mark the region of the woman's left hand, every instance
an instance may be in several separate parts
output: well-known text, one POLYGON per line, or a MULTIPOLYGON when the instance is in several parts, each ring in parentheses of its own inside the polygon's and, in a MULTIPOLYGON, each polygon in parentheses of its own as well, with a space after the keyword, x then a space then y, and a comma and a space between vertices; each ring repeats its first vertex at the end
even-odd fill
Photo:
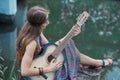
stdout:
POLYGON ((75 28, 74 35, 77 36, 81 31, 80 27, 79 26, 75 26, 75 28))

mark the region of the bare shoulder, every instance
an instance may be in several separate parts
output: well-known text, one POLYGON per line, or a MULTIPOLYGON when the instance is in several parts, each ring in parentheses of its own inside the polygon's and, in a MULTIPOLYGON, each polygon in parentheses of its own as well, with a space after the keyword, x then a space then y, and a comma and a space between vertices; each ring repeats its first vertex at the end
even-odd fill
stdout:
POLYGON ((27 50, 28 48, 31 49, 35 49, 37 46, 37 44, 35 40, 32 40, 26 47, 27 50))

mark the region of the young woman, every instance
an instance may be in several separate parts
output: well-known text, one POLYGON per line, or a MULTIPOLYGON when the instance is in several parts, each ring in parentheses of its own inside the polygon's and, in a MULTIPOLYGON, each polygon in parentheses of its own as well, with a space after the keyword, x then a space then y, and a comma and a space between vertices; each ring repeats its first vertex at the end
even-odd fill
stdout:
MULTIPOLYGON (((62 62, 55 62, 54 59, 51 61, 47 67, 36 68, 32 68, 31 65, 36 55, 38 55, 41 51, 43 46, 49 42, 46 38, 42 32, 44 28, 45 29, 49 23, 48 19, 49 11, 43 8, 38 6, 33 6, 35 7, 30 8, 27 14, 27 21, 21 30, 19 34, 16 42, 17 50, 17 58, 21 66, 21 72, 22 76, 39 76, 39 75, 51 72, 55 72, 56 74, 56 76, 54 80, 77 80, 78 74, 79 64, 83 65, 84 66, 89 66, 91 65, 97 67, 95 68, 106 66, 110 66, 112 64, 112 60, 111 59, 107 59, 103 60, 95 59, 89 57, 85 55, 80 53, 74 44, 73 40, 72 39, 70 40, 69 41, 67 45, 62 52, 64 55, 65 60, 62 64, 62 62)), ((80 32, 80 28, 78 27, 77 26, 73 34, 78 35, 80 32)))

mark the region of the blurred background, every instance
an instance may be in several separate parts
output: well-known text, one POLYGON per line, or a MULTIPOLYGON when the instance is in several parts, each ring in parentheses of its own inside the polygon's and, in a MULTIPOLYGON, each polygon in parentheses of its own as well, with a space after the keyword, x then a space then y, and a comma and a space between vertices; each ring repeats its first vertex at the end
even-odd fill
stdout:
POLYGON ((46 8, 50 10, 50 14, 49 17, 50 23, 44 31, 45 36, 47 37, 50 42, 54 42, 65 36, 67 33, 72 27, 76 22, 76 18, 84 11, 86 11, 89 13, 89 17, 85 24, 81 27, 82 32, 78 35, 79 36, 73 37, 73 39, 80 52, 94 58, 99 59, 108 58, 108 57, 113 59, 113 64, 111 67, 105 68, 101 74, 100 79, 101 80, 120 80, 120 29, 120 0, 0 0, 0 80, 20 80, 20 71, 19 66, 16 61, 16 48, 15 44, 17 36, 19 32, 19 31, 26 21, 26 13, 29 8, 33 6, 38 5, 46 8))

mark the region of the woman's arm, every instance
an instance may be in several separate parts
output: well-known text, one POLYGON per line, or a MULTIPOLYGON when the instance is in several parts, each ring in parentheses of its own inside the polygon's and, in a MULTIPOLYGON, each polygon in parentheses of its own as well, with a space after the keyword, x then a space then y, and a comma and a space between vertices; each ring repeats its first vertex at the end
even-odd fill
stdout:
POLYGON ((21 66, 21 74, 24 76, 37 75, 39 74, 39 70, 36 68, 30 68, 33 58, 34 54, 37 44, 35 41, 31 41, 33 42, 29 42, 31 43, 27 45, 24 55, 22 59, 21 66))
MULTIPOLYGON (((33 59, 34 53, 36 49, 37 44, 36 41, 31 41, 33 42, 29 42, 31 43, 27 45, 25 53, 22 59, 21 66, 21 72, 22 76, 37 76, 41 73, 39 73, 39 69, 37 68, 31 68, 31 66, 33 59)), ((55 71, 62 66, 62 63, 60 62, 54 62, 54 60, 52 60, 48 65, 47 67, 43 67, 43 73, 54 72, 55 71)))

